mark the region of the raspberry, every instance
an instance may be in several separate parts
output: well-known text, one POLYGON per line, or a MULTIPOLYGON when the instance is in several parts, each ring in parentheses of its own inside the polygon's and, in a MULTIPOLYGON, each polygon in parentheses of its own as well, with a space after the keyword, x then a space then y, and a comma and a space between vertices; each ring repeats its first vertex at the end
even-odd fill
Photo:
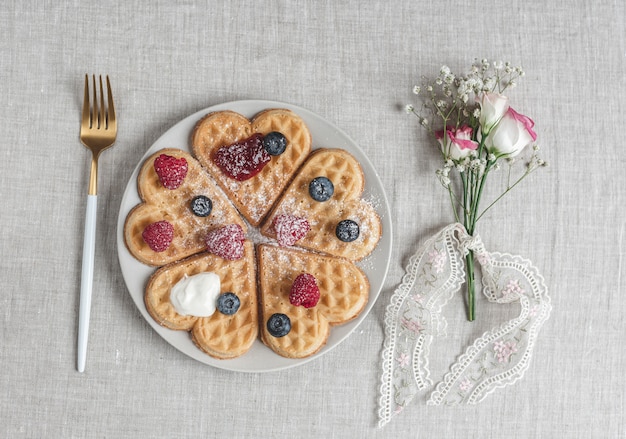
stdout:
POLYGON ((306 308, 313 308, 318 302, 321 295, 314 276, 308 273, 304 273, 297 276, 292 285, 289 296, 290 303, 295 306, 303 306, 306 308))
POLYGON ((158 252, 163 252, 169 247, 173 239, 174 229, 172 224, 163 220, 148 225, 143 231, 142 236, 144 240, 153 251, 158 252))
POLYGON ((154 161, 154 168, 163 186, 168 189, 172 190, 178 188, 182 183, 187 175, 188 167, 187 161, 184 157, 178 158, 164 154, 160 154, 154 161))
POLYGON ((240 142, 221 147, 216 152, 213 159, 215 163, 225 174, 238 181, 243 181, 252 178, 261 171, 266 164, 270 162, 271 157, 265 149, 263 145, 263 136, 257 133, 246 139, 240 142))
POLYGON ((216 229, 208 233, 205 241, 208 251, 227 260, 237 260, 242 258, 244 253, 244 247, 245 235, 241 226, 235 224, 231 224, 218 229, 216 229))
POLYGON ((276 232, 278 244, 284 247, 293 245, 307 234, 310 229, 309 223, 306 219, 287 214, 276 215, 273 221, 273 227, 275 232, 276 232))

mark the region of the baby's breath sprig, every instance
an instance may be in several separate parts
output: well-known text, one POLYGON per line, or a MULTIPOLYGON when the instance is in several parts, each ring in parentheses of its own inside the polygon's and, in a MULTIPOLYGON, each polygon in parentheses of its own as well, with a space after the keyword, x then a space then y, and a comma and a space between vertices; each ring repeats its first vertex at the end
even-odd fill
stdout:
MULTIPOLYGON (((477 221, 495 204, 530 174, 547 164, 538 157, 538 147, 534 147, 533 154, 520 177, 511 183, 511 170, 517 155, 529 144, 533 143, 536 137, 532 120, 510 108, 508 98, 503 95, 506 90, 515 87, 519 79, 524 76, 524 70, 505 61, 475 60, 468 73, 457 75, 446 65, 442 66, 434 80, 422 79, 422 83, 413 87, 413 93, 421 99, 422 105, 418 110, 412 103, 405 107, 407 113, 415 115, 420 123, 439 144, 444 166, 436 171, 437 179, 448 192, 456 220, 462 222, 470 235, 474 234, 477 221), (503 160, 507 162, 509 169, 507 185, 499 196, 484 209, 480 211, 480 202, 489 173, 500 168, 503 160)), ((472 251, 466 259, 468 274, 468 319, 474 320, 474 264, 472 251)))

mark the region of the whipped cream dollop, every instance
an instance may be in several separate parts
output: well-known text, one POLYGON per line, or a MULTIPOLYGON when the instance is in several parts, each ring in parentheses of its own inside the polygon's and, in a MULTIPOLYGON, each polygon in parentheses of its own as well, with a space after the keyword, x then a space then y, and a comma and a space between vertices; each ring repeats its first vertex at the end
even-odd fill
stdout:
POLYGON ((220 279, 218 275, 212 272, 207 272, 189 276, 185 276, 172 287, 170 294, 170 301, 178 314, 183 315, 201 317, 207 317, 212 315, 216 309, 216 302, 220 292, 220 279))

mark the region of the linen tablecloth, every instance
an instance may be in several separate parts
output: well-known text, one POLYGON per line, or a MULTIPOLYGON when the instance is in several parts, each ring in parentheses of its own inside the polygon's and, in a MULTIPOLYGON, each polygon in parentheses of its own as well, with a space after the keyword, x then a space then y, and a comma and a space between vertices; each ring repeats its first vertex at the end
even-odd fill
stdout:
MULTIPOLYGON (((40 2, 8 0, 0 9, 0 82, 2 237, 0 312, 0 436, 5 437, 402 437, 625 438, 626 309, 624 271, 626 180, 622 135, 626 93, 626 10, 623 2, 463 1, 311 2, 301 1, 231 2, 169 1, 40 2), (345 131, 372 161, 384 185, 393 216, 393 249, 388 276, 373 310, 349 338, 329 353, 297 368, 262 374, 237 373, 207 366, 180 353, 155 333, 130 298, 118 264, 116 227, 121 198, 131 174, 146 150, 178 120, 212 105, 242 99, 274 99, 307 108, 345 131), (430 407, 420 397, 381 430, 376 418, 385 308, 417 246, 453 219, 446 194, 436 179, 437 151, 413 118, 403 113, 404 104, 415 103, 412 88, 422 76, 434 76, 443 64, 460 73, 482 57, 521 64, 527 73, 510 95, 520 111, 533 117, 543 157, 551 166, 532 175, 479 223, 479 231, 487 248, 529 257, 545 276, 554 308, 538 339, 533 360, 523 380, 474 406, 430 407), (95 277, 86 373, 75 371, 79 283, 89 153, 78 141, 84 73, 110 75, 120 124, 116 146, 101 155, 95 277)), ((461 297, 446 310, 451 332, 433 353, 432 374, 440 377, 468 343, 497 322, 509 317, 480 299, 476 323, 467 324, 461 297)))

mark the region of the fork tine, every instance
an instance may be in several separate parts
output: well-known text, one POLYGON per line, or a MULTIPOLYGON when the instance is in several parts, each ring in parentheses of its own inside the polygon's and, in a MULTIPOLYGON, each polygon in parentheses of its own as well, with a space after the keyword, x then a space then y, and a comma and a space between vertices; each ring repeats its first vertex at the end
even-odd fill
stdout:
POLYGON ((100 126, 100 112, 98 106, 98 101, 96 81, 95 74, 92 75, 93 95, 93 99, 92 118, 92 122, 90 127, 98 129, 100 126))
POLYGON ((82 114, 82 119, 81 124, 87 124, 87 126, 91 126, 90 113, 89 90, 89 78, 87 74, 85 74, 85 81, 84 96, 82 114))
POLYGON ((108 122, 106 127, 109 128, 116 129, 116 119, 113 99, 112 92, 108 75, 106 76, 107 92, 108 107, 107 118, 108 122))
POLYGON ((107 118, 105 112, 104 114, 105 108, 104 99, 103 84, 101 75, 99 75, 99 81, 100 101, 100 105, 98 111, 98 128, 107 129, 107 118))

